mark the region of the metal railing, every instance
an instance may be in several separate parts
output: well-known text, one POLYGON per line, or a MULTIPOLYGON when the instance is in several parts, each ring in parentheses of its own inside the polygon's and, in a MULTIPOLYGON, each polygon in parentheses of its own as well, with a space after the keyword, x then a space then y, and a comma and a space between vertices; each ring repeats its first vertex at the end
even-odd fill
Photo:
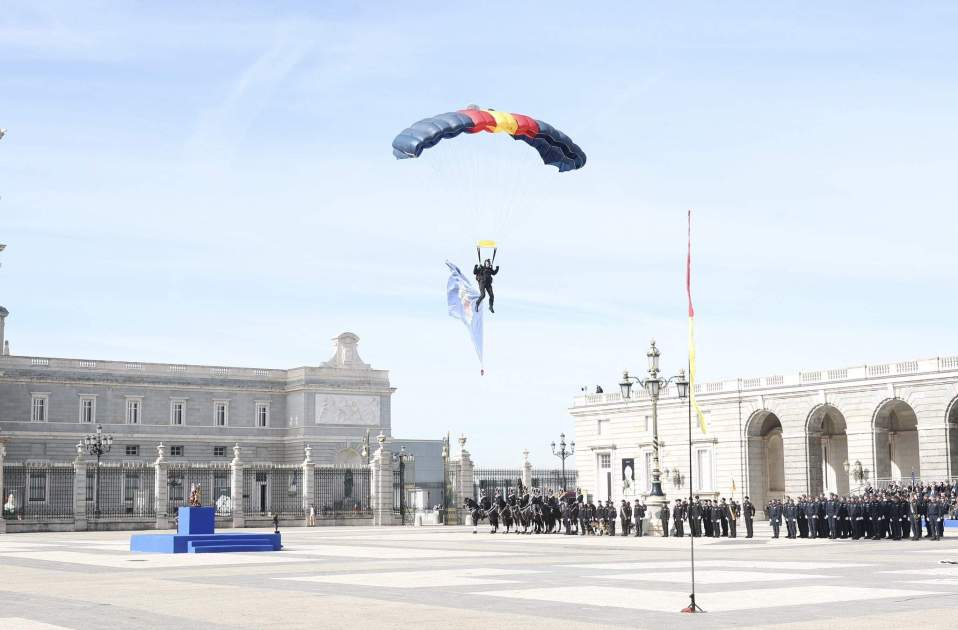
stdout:
POLYGON ((195 486, 201 490, 201 504, 214 507, 217 518, 232 518, 231 475, 229 464, 225 463, 213 464, 171 464, 167 472, 167 486, 168 490, 167 507, 167 514, 173 516, 177 514, 179 507, 187 506, 191 489, 195 486))
POLYGON ((372 518, 373 514, 370 502, 370 470, 366 468, 328 467, 315 467, 314 476, 314 484, 315 511, 317 519, 372 518))
POLYGON ((107 519, 155 519, 155 469, 150 466, 129 466, 101 465, 99 469, 99 481, 97 485, 97 471, 95 466, 87 468, 86 479, 85 513, 88 520, 107 519))
POLYGON ((479 499, 484 493, 491 498, 498 490, 504 497, 517 492, 522 482, 522 470, 517 468, 513 469, 483 468, 475 468, 473 472, 474 499, 479 499))
POLYGON ((538 488, 547 494, 551 494, 563 490, 575 490, 578 486, 578 475, 576 470, 572 469, 566 469, 563 476, 563 469, 532 469, 532 488, 538 488))
POLYGON ((2 504, 3 504, 3 518, 9 520, 36 521, 72 521, 74 517, 74 469, 72 465, 53 465, 35 466, 19 464, 4 465, 2 504))
POLYGON ((270 467, 252 467, 244 470, 243 489, 244 509, 247 517, 260 516, 276 516, 289 519, 304 518, 306 514, 303 498, 302 468, 298 466, 274 466, 270 467))

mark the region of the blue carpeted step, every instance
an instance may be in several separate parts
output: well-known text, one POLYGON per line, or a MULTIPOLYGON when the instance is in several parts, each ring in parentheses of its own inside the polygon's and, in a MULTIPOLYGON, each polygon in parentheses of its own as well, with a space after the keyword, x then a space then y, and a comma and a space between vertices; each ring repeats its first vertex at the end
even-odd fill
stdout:
POLYGON ((253 544, 211 545, 203 545, 194 547, 191 543, 187 553, 209 553, 232 552, 257 552, 274 551, 273 545, 263 544, 259 545, 253 544))

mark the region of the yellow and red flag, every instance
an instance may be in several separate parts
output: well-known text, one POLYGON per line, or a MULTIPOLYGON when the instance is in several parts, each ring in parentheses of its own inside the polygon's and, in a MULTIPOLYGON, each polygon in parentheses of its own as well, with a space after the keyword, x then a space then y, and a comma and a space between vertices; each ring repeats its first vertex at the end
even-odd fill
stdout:
POLYGON ((688 245, 687 264, 686 285, 688 300, 689 338, 689 389, 690 403, 697 416, 700 429, 703 433, 707 433, 707 428, 705 416, 699 407, 696 400, 695 391, 696 359, 694 329, 694 311, 691 294, 691 209, 688 210, 688 245))

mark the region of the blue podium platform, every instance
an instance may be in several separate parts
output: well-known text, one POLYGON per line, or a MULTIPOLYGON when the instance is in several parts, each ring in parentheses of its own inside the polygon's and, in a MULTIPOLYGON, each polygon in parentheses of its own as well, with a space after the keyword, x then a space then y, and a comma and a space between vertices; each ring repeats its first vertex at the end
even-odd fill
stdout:
POLYGON ((169 553, 207 553, 230 552, 277 551, 282 550, 281 535, 277 533, 237 533, 215 534, 215 513, 213 507, 180 507, 178 514, 178 534, 139 534, 131 536, 130 550, 136 552, 169 553))

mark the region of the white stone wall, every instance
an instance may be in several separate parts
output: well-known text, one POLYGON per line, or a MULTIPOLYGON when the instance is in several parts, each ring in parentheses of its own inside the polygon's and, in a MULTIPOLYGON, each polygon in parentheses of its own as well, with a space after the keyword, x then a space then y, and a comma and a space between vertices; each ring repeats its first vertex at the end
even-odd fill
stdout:
MULTIPOLYGON (((703 434, 694 423, 692 430, 693 466, 689 465, 688 402, 677 400, 673 387, 663 392, 659 404, 659 432, 661 469, 679 470, 679 485, 673 483, 673 474, 662 476, 667 496, 719 494, 739 498, 748 493, 757 505, 764 506, 769 474, 765 438, 756 429, 771 411, 781 423, 785 494, 795 495, 824 491, 825 471, 829 470, 831 483, 841 490, 853 491, 861 485, 844 470, 845 454, 850 467, 858 460, 871 481, 888 476, 910 477, 912 462, 923 479, 941 479, 958 474, 953 465, 958 458, 958 358, 937 359, 803 373, 789 377, 779 376, 699 384, 698 401, 708 420, 708 432, 703 434), (888 433, 875 430, 875 418, 891 405, 904 410, 903 402, 917 417, 917 431, 902 431, 894 436, 895 446, 891 453, 879 450, 888 433), (844 419, 845 433, 821 434, 821 413, 838 414, 844 419), (698 450, 710 453, 709 487, 699 487, 698 450), (828 467, 822 465, 822 440, 828 440, 828 467)), ((608 453, 613 475, 613 500, 625 497, 622 486, 622 459, 635 459, 636 490, 641 493, 645 453, 652 450, 651 402, 642 390, 633 388, 633 401, 624 401, 618 393, 586 395, 576 398, 569 413, 574 417, 580 483, 585 491, 606 499, 600 456, 608 453)))

